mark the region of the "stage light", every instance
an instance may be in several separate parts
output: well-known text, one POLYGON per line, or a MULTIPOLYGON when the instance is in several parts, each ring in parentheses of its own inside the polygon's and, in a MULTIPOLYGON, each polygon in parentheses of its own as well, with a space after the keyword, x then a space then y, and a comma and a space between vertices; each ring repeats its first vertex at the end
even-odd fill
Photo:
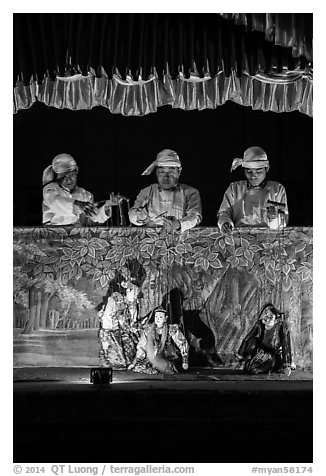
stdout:
POLYGON ((97 385, 110 384, 112 381, 112 368, 110 367, 101 367, 97 368, 92 368, 90 372, 90 382, 93 384, 97 385))

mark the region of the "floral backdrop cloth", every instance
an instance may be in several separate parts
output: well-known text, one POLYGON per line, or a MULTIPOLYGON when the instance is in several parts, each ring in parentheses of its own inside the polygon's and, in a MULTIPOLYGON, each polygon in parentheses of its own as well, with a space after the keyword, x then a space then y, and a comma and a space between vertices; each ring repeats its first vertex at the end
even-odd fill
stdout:
POLYGON ((123 294, 130 324, 135 330, 126 361, 130 360, 140 332, 148 323, 149 316, 155 307, 162 305, 168 308, 172 324, 178 324, 185 335, 190 346, 190 366, 192 356, 216 357, 226 365, 232 362, 242 340, 254 323, 262 306, 270 301, 284 312, 291 334, 292 358, 299 369, 312 368, 312 228, 290 227, 280 232, 256 228, 234 230, 233 236, 223 236, 216 227, 200 227, 181 233, 166 234, 155 228, 136 228, 132 227, 110 228, 95 227, 91 228, 62 227, 16 228, 14 232, 14 366, 91 366, 100 364, 102 355, 101 338, 122 339, 122 335, 104 336, 100 329, 99 307, 115 292, 123 294))

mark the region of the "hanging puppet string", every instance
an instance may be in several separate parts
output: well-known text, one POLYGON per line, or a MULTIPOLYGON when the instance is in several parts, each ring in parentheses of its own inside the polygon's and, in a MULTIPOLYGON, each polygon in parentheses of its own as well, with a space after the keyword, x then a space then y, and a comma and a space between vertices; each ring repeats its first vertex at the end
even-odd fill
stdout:
POLYGON ((183 304, 180 289, 178 289, 178 296, 179 298, 178 303, 179 307, 179 311, 178 315, 180 315, 180 322, 182 329, 183 334, 184 336, 186 335, 185 330, 184 320, 183 311, 183 304))
MULTIPOLYGON (((181 325, 184 335, 185 333, 183 314, 183 306, 181 294, 181 291, 176 285, 173 278, 173 268, 168 258, 165 279, 162 284, 165 285, 165 289, 162 290, 162 301, 165 296, 165 302, 161 304, 165 305, 170 317, 170 324, 176 324, 181 325)), ((167 251, 168 249, 168 255, 173 252, 170 250, 170 244, 174 245, 177 235, 175 230, 170 230, 165 236, 167 251), (171 237, 171 240, 168 239, 171 237)))
MULTIPOLYGON (((167 304, 167 308, 170 318, 170 323, 173 324, 173 319, 171 305, 171 297, 170 276, 169 257, 169 253, 168 238, 169 234, 167 232, 166 237, 166 246, 168 250, 168 256, 166 272, 166 288, 167 304)), ((173 241, 173 231, 171 232, 172 238, 173 241)))
MULTIPOLYGON (((280 310, 284 315, 284 301, 283 282, 283 269, 281 269, 281 274, 280 293, 280 310)), ((285 247, 285 237, 284 224, 281 231, 281 238, 280 242, 282 251, 282 253, 285 247)))
MULTIPOLYGON (((280 292, 280 305, 279 307, 283 320, 287 321, 287 316, 285 315, 284 304, 284 299, 283 280, 284 282, 283 275, 283 266, 281 266, 280 292)), ((296 361, 295 352, 295 347, 293 343, 293 335, 291 332, 290 337, 291 343, 290 347, 291 355, 291 368, 294 369, 296 368, 296 364, 295 359, 296 361)), ((283 253, 285 246, 285 228, 284 224, 283 224, 280 237, 280 251, 283 253)), ((284 252, 284 265, 286 261, 286 256, 284 252)), ((282 260, 280 259, 280 260, 282 264, 282 260)), ((282 256, 280 253, 280 257, 282 256)))

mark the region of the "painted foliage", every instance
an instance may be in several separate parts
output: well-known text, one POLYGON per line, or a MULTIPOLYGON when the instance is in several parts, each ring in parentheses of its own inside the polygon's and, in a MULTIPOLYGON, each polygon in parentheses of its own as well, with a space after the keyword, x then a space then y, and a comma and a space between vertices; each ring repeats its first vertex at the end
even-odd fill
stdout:
MULTIPOLYGON (((38 228, 14 228, 14 325, 17 335, 34 335, 48 330, 53 333, 96 330, 99 325, 96 307, 116 281, 135 279, 141 290, 142 297, 139 302, 139 320, 146 318, 153 308, 165 301, 171 303, 170 296, 176 291, 178 298, 178 310, 172 312, 175 319, 182 320, 190 343, 195 348, 200 348, 200 339, 189 323, 190 316, 204 323, 214 337, 214 346, 217 353, 226 361, 230 360, 241 340, 257 318, 261 306, 267 302, 272 302, 284 311, 290 325, 294 360, 302 368, 311 366, 312 328, 312 228, 289 228, 280 233, 263 229, 237 230, 230 236, 223 236, 217 228, 196 228, 182 233, 167 234, 152 228, 107 228, 42 227, 38 228)), ((96 342, 96 331, 92 335, 96 342)))

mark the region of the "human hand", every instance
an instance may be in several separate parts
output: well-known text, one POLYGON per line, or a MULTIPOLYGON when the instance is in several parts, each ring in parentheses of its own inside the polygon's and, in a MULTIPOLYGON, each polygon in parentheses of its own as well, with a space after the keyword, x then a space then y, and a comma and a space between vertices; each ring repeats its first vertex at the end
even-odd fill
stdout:
POLYGON ((149 216, 148 217, 148 212, 146 208, 140 208, 139 210, 138 208, 136 215, 137 221, 143 224, 147 223, 149 216))
POLYGON ((90 202, 87 202, 76 200, 75 199, 74 204, 77 206, 84 212, 87 217, 89 217, 95 212, 95 208, 94 204, 90 202))
POLYGON ((187 362, 183 362, 182 366, 183 370, 188 370, 188 366, 189 367, 187 362))
POLYGON ((221 229, 222 233, 228 235, 230 235, 232 232, 233 228, 233 224, 230 222, 226 222, 222 225, 221 229))
POLYGON ((177 231, 181 229, 181 224, 179 220, 174 217, 164 217, 163 215, 163 225, 164 229, 168 232, 173 231, 177 231))
POLYGON ((268 206, 267 207, 267 218, 271 220, 271 219, 275 219, 277 216, 278 212, 276 207, 272 205, 268 206))

